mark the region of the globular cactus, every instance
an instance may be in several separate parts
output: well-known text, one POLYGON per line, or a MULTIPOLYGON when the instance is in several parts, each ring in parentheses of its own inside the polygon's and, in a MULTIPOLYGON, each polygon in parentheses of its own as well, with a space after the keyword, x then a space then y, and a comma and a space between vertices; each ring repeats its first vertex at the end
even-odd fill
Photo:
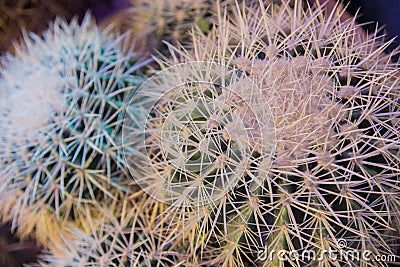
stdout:
MULTIPOLYGON (((342 263, 351 266, 373 266, 378 264, 372 260, 375 256, 394 254, 392 245, 399 233, 393 231, 399 223, 400 199, 399 133, 400 97, 398 64, 391 62, 390 57, 383 52, 387 45, 378 35, 360 36, 355 20, 341 21, 342 9, 337 6, 327 15, 319 4, 311 8, 300 1, 264 6, 261 2, 249 6, 235 5, 226 17, 222 11, 215 30, 207 37, 195 34, 192 49, 169 46, 175 57, 162 64, 168 74, 157 83, 159 91, 140 90, 132 107, 149 111, 145 128, 141 129, 144 142, 131 141, 142 153, 141 159, 150 163, 132 169, 132 173, 145 190, 162 200, 173 204, 165 212, 173 222, 167 227, 161 223, 159 227, 187 245, 187 265, 194 263, 207 266, 335 266, 342 263), (219 156, 224 153, 229 142, 222 135, 213 137, 223 129, 220 123, 213 124, 209 118, 216 114, 227 120, 231 113, 216 107, 221 105, 220 96, 195 83, 206 82, 220 92, 224 86, 240 96, 246 88, 219 81, 235 81, 230 72, 214 71, 213 63, 230 67, 249 78, 261 92, 257 99, 265 99, 264 105, 251 105, 254 114, 272 114, 275 129, 271 135, 276 137, 276 149, 269 149, 253 155, 241 178, 231 175, 226 181, 237 179, 238 183, 225 183, 226 187, 216 186, 229 172, 229 163, 221 167, 219 156), (190 66, 199 61, 210 68, 167 68, 180 63, 190 66), (256 158, 268 158, 273 151, 273 162, 263 165, 256 158), (204 185, 209 186, 202 198, 210 200, 196 202, 204 185), (216 142, 202 144, 201 138, 208 134, 216 142), (349 251, 361 256, 357 259, 348 256, 349 251), (147 178, 159 182, 145 183, 147 178), (214 188, 225 188, 224 194, 214 188), (368 250, 368 259, 361 255, 368 250), (326 251, 335 251, 333 256, 326 251)), ((252 121, 250 116, 242 116, 241 121, 252 121)), ((238 168, 238 160, 227 159, 238 168)), ((250 129, 257 129, 256 124, 250 124, 250 129)), ((149 86, 153 90, 157 90, 157 86, 149 86)))
POLYGON ((142 78, 131 73, 137 68, 131 54, 123 50, 123 36, 117 38, 106 30, 102 31, 98 29, 90 15, 86 15, 81 24, 75 19, 69 23, 59 17, 43 35, 43 39, 33 34, 25 37, 25 43, 16 49, 16 55, 3 58, 0 73, 0 161, 1 171, 0 176, 1 214, 4 218, 13 220, 13 229, 17 228, 23 233, 36 231, 36 238, 41 241, 54 238, 63 226, 75 220, 80 224, 80 208, 81 204, 98 205, 109 199, 115 199, 129 191, 129 181, 126 177, 127 171, 121 151, 122 124, 128 98, 142 78), (50 230, 52 224, 58 225, 50 230))

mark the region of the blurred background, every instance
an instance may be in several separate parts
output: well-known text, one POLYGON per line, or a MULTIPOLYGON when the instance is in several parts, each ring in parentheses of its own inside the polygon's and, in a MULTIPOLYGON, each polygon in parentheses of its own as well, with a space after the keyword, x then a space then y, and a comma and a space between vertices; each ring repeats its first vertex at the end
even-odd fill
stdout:
POLYGON ((58 15, 70 19, 74 16, 82 17, 87 10, 91 10, 99 23, 109 16, 119 11, 128 6, 128 0, 0 0, 0 51, 3 52, 11 47, 13 40, 19 40, 21 35, 21 27, 30 31, 39 33, 47 27, 48 23, 54 19, 58 15))
MULTIPOLYGON (((369 23, 363 26, 367 31, 372 32, 376 29, 376 24, 377 22, 379 27, 384 26, 386 27, 380 31, 382 34, 387 33, 387 40, 391 39, 395 37, 397 38, 390 46, 388 50, 392 50, 396 47, 400 45, 399 37, 400 35, 400 0, 345 0, 344 3, 348 5, 347 9, 350 14, 355 15, 358 11, 357 21, 362 24, 369 23)), ((398 61, 398 55, 394 60, 398 61)))

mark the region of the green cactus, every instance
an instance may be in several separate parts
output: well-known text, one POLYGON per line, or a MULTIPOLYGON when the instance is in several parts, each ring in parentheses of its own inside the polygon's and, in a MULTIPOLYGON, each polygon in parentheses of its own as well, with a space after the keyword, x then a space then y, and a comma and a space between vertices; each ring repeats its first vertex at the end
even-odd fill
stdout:
MULTIPOLYGON (((16 49, 16 55, 3 58, 0 73, 0 157, 1 161, 0 188, 2 216, 13 219, 13 226, 23 232, 27 229, 34 231, 36 223, 44 219, 42 213, 49 214, 49 225, 55 220, 62 226, 65 222, 81 219, 79 209, 82 204, 96 205, 108 199, 115 199, 133 189, 129 185, 130 179, 126 178, 127 172, 121 151, 122 124, 128 98, 142 79, 132 73, 140 64, 136 65, 131 55, 123 50, 123 36, 117 38, 106 30, 102 31, 98 29, 90 15, 86 15, 80 25, 76 19, 68 23, 64 20, 58 18, 43 35, 43 39, 33 34, 25 38, 24 44, 16 49)), ((36 239, 43 240, 42 234, 50 238, 54 232, 38 231, 36 239)))
MULTIPOLYGON (((335 266, 340 263, 352 266, 366 266, 373 264, 367 259, 356 260, 330 257, 323 251, 338 250, 371 251, 371 257, 381 254, 394 254, 390 242, 396 237, 387 235, 399 222, 399 107, 399 64, 390 62, 390 56, 383 53, 386 45, 376 33, 366 37, 359 35, 359 29, 354 20, 342 21, 340 7, 325 15, 322 6, 308 7, 299 0, 291 3, 267 6, 258 3, 251 6, 234 5, 226 17, 221 12, 216 29, 207 37, 199 35, 194 38, 192 49, 169 46, 176 56, 165 63, 159 62, 165 68, 184 62, 187 66, 197 62, 213 62, 240 70, 261 90, 266 106, 252 105, 255 114, 271 113, 275 122, 276 149, 270 170, 256 163, 258 155, 253 158, 244 178, 237 178, 241 183, 226 184, 224 195, 210 186, 211 190, 204 190, 211 201, 200 201, 198 206, 185 200, 200 196, 197 191, 186 190, 185 185, 192 189, 222 178, 224 173, 216 171, 217 157, 214 152, 221 148, 208 142, 203 153, 198 153, 203 146, 201 140, 205 133, 214 133, 213 124, 208 122, 209 107, 217 105, 217 99, 208 96, 194 81, 204 81, 204 76, 213 77, 213 67, 206 74, 196 69, 191 73, 178 67, 159 81, 159 87, 152 86, 136 99, 137 105, 147 105, 144 97, 163 98, 159 102, 152 100, 155 108, 150 110, 144 143, 135 143, 143 158, 151 163, 134 168, 133 174, 144 189, 159 198, 173 204, 167 211, 172 218, 181 217, 180 225, 174 219, 167 232, 175 233, 175 240, 185 237, 189 245, 187 263, 199 262, 208 266, 322 266, 335 266), (297 252, 312 251, 322 260, 303 258, 297 260, 286 257, 286 264, 276 256, 263 258, 258 254, 265 249, 269 251, 297 252), (166 94, 167 89, 180 87, 188 82, 190 90, 166 94), (197 173, 177 171, 183 166, 197 168, 197 173), (181 186, 182 191, 174 190, 174 183, 181 186), (199 104, 196 99, 210 99, 199 104), (180 140, 186 131, 188 138, 180 140), (214 163, 212 170, 209 161, 214 163), (173 196, 166 197, 165 192, 173 196)), ((216 113, 229 120, 229 112, 213 109, 216 113)), ((216 137, 215 143, 224 148, 223 135, 216 137)), ((227 73, 216 71, 223 76, 227 73)), ((161 224, 160 231, 166 227, 161 224)))

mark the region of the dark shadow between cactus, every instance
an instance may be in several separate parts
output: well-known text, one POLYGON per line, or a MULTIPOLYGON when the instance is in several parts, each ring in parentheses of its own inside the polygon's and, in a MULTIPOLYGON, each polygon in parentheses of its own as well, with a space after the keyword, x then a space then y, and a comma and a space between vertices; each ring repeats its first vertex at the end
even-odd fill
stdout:
POLYGON ((35 239, 22 239, 16 236, 11 230, 11 222, 8 222, 0 224, 0 267, 14 267, 23 266, 23 264, 34 263, 38 260, 38 256, 41 252, 42 248, 37 245, 35 239))

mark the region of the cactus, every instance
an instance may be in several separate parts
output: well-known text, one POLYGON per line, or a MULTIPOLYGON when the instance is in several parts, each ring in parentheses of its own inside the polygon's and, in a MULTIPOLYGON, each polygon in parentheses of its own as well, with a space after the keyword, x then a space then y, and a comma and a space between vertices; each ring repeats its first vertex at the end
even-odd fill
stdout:
MULTIPOLYGON (((202 206, 225 194, 232 188, 246 184, 247 171, 261 165, 267 168, 274 148, 273 135, 273 122, 267 111, 261 92, 241 72, 221 66, 204 62, 195 62, 171 67, 158 73, 142 85, 133 98, 129 107, 133 110, 143 109, 141 112, 131 112, 131 114, 151 114, 148 116, 136 117, 129 126, 129 117, 124 124, 124 142, 131 144, 138 152, 127 158, 127 162, 137 183, 152 196, 175 205, 192 206, 202 206), (134 130, 138 125, 144 125, 144 129, 134 130), (263 114, 260 113, 263 106, 263 114)), ((257 181, 253 181, 255 188, 257 181)))
MULTIPOLYGON (((166 47, 163 43, 164 41, 177 44, 178 42, 182 44, 188 42, 190 37, 188 33, 196 26, 203 33, 207 33, 211 27, 217 5, 216 1, 202 0, 191 1, 185 0, 169 0, 165 1, 161 0, 152 1, 146 0, 139 1, 131 1, 131 7, 125 12, 124 17, 118 27, 120 31, 132 30, 132 36, 137 49, 143 49, 147 52, 154 52, 154 50, 161 50, 164 54, 167 52, 166 47)), ((221 1, 220 5, 228 5, 230 1, 221 1)))
MULTIPOLYGON (((201 0, 199 1, 155 1, 141 0, 132 4, 138 9, 137 16, 132 16, 133 20, 131 24, 133 32, 142 35, 148 35, 147 39, 151 42, 162 42, 162 40, 175 42, 183 39, 183 35, 194 25, 196 24, 205 31, 209 29, 210 23, 207 18, 210 14, 210 9, 212 8, 212 4, 208 1, 201 0)), ((155 44, 157 49, 162 44, 155 44)))
POLYGON ((42 265, 93 266, 360 266, 388 265, 363 258, 363 252, 370 251, 369 257, 394 254, 400 222, 399 109, 399 67, 383 52, 388 45, 376 33, 362 37, 354 20, 343 21, 341 7, 337 6, 329 13, 320 5, 311 7, 298 0, 268 4, 259 1, 244 3, 236 1, 225 11, 217 6, 216 25, 207 36, 199 32, 192 34, 193 41, 188 47, 167 45, 173 57, 159 62, 163 70, 142 85, 131 99, 127 93, 136 89, 138 78, 130 75, 138 66, 129 67, 128 56, 123 56, 110 39, 100 44, 85 20, 83 32, 62 22, 54 34, 45 33, 45 40, 54 40, 50 45, 36 37, 26 40, 29 51, 7 59, 7 68, 2 69, 0 88, 2 115, 0 125, 2 134, 0 188, 3 217, 10 213, 15 225, 27 233, 50 224, 52 234, 57 224, 82 221, 80 228, 69 226, 52 249, 53 255, 43 258, 42 265), (160 202, 129 190, 130 182, 126 179, 127 167, 135 179, 135 183, 160 202), (13 78, 17 70, 26 73, 23 82, 13 78), (59 32, 72 34, 72 39, 59 38, 59 32), (45 84, 37 77, 52 73, 45 84), (90 183, 82 183, 77 179, 83 173, 90 183), (24 112, 22 117, 13 103, 17 103, 24 112), (350 258, 355 253, 362 253, 359 259, 350 258), (32 94, 27 84, 37 86, 32 94), (29 106, 21 96, 30 96, 29 106), (77 41, 81 46, 70 48, 77 41), (24 216, 33 220, 24 222, 24 216))
POLYGON ((46 225, 57 223, 59 227, 75 220, 78 224, 83 217, 79 216, 81 204, 99 205, 109 199, 115 199, 134 188, 129 186, 130 180, 126 178, 127 171, 121 151, 121 133, 123 118, 128 97, 142 79, 132 73, 138 67, 131 55, 123 50, 123 36, 117 38, 106 30, 100 31, 88 13, 79 25, 76 18, 69 23, 59 17, 43 35, 43 39, 33 34, 25 37, 24 44, 16 48, 16 55, 3 58, 0 73, 0 159, 1 171, 0 175, 1 215, 13 220, 13 228, 22 232, 37 231, 36 238, 40 240, 52 239, 53 231, 46 231, 46 225), (43 222, 42 214, 47 214, 48 222, 43 222))
MULTIPOLYGON (((271 113, 275 122, 276 147, 270 170, 257 161, 258 157, 268 158, 265 152, 254 154, 239 183, 228 184, 223 194, 212 186, 204 191, 211 201, 201 201, 194 205, 200 193, 185 189, 200 187, 222 178, 224 172, 217 172, 218 157, 213 153, 227 144, 222 135, 215 137, 217 146, 206 143, 204 151, 200 136, 222 130, 219 124, 214 125, 205 114, 215 115, 208 108, 219 105, 218 97, 209 97, 212 93, 195 84, 219 73, 224 76, 214 80, 231 80, 231 74, 216 71, 212 68, 206 70, 177 68, 159 81, 159 87, 149 86, 154 91, 144 90, 132 104, 136 109, 139 105, 151 106, 146 126, 143 132, 144 141, 135 144, 148 164, 130 171, 147 192, 173 205, 164 212, 172 218, 180 217, 180 224, 173 220, 167 229, 162 223, 159 229, 173 234, 175 240, 184 239, 187 245, 187 264, 196 263, 212 266, 304 266, 335 266, 339 263, 351 266, 367 266, 374 263, 362 257, 357 261, 351 258, 330 256, 323 251, 371 251, 370 258, 380 254, 394 254, 391 245, 396 238, 392 231, 399 223, 399 108, 399 64, 391 62, 390 57, 383 52, 387 46, 377 34, 371 34, 364 39, 358 35, 359 29, 353 20, 344 21, 340 18, 343 11, 338 5, 326 16, 322 6, 308 7, 299 0, 287 4, 265 6, 260 3, 249 6, 235 5, 227 16, 221 11, 215 31, 208 36, 194 35, 192 49, 169 46, 175 57, 160 64, 165 68, 184 62, 188 65, 201 61, 210 67, 213 62, 233 68, 246 75, 261 90, 266 106, 252 105, 255 114, 271 113), (291 259, 286 256, 286 264, 275 254, 271 257, 259 257, 265 251, 305 253, 311 251, 321 260, 309 258, 291 259), (176 171, 183 167, 197 169, 198 178, 192 171, 176 171), (167 93, 167 89, 179 88, 183 85, 189 86, 189 90, 173 90, 167 93), (209 99, 199 104, 195 99, 209 99), (159 182, 145 183, 146 179, 159 182), (174 183, 183 190, 174 189, 174 183), (152 98, 149 105, 146 98, 152 98)), ((215 113, 229 118, 229 111, 214 109, 215 113)), ((233 87, 232 92, 240 92, 241 87, 228 83, 221 86, 233 87)))
POLYGON ((64 266, 156 266, 164 267, 171 266, 179 266, 184 254, 170 250, 171 244, 164 246, 160 245, 164 243, 168 243, 167 238, 162 232, 155 232, 153 229, 154 225, 160 218, 156 217, 165 209, 164 204, 154 200, 142 195, 140 199, 129 198, 119 202, 115 202, 111 205, 101 210, 102 217, 95 219, 89 219, 89 223, 86 225, 87 229, 83 232, 73 232, 80 241, 73 243, 63 256, 59 254, 43 256, 40 261, 42 266, 53 266, 57 264, 64 266))

